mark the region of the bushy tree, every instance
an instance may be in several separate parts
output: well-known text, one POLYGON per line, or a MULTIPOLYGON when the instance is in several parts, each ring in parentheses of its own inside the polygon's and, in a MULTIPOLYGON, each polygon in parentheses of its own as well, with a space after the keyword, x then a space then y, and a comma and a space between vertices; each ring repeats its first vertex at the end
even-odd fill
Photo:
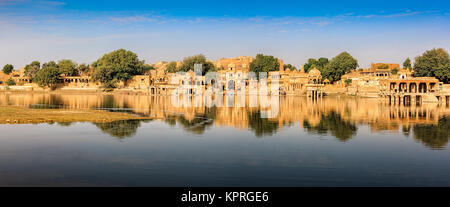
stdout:
POLYGON ((317 64, 319 70, 321 70, 326 67, 326 66, 329 62, 328 58, 322 57, 318 59, 317 64))
POLYGON ((389 65, 387 64, 382 64, 377 67, 379 69, 389 69, 389 65))
POLYGON ((329 78, 327 79, 331 81, 329 82, 334 82, 340 80, 342 75, 356 69, 358 66, 357 60, 350 55, 350 54, 346 52, 342 52, 331 60, 326 66, 323 70, 322 75, 323 79, 329 78))
POLYGON ((262 72, 278 71, 280 67, 280 62, 279 64, 278 59, 273 56, 265 55, 261 54, 257 54, 255 59, 250 63, 250 71, 257 73, 262 72))
POLYGON ((311 59, 308 59, 307 63, 304 64, 304 71, 307 72, 312 68, 315 67, 317 67, 318 63, 319 62, 315 59, 313 58, 309 58, 311 59))
POLYGON ((290 64, 285 64, 284 67, 285 70, 289 70, 288 69, 292 71, 296 70, 298 69, 294 66, 290 64))
POLYGON ((173 61, 169 63, 166 68, 166 72, 170 73, 174 73, 178 71, 177 64, 175 61, 173 61))
POLYGON ((57 64, 61 74, 63 74, 67 76, 74 76, 78 75, 77 69, 77 64, 71 60, 67 59, 65 59, 58 61, 58 64, 57 64))
POLYGON ((308 59, 308 61, 309 62, 305 63, 304 68, 305 72, 307 72, 311 69, 315 67, 316 68, 320 71, 322 72, 324 68, 325 68, 329 61, 328 58, 322 57, 317 60, 313 58, 308 59))
POLYGON ((98 81, 102 83, 104 87, 111 88, 115 86, 118 81, 125 81, 131 79, 135 75, 140 75, 144 73, 152 67, 144 65, 144 60, 139 60, 137 55, 130 51, 124 49, 120 49, 109 53, 105 55, 92 64, 94 70, 93 74, 93 78, 98 81))
POLYGON ((409 70, 413 69, 412 68, 411 61, 409 57, 403 62, 403 68, 409 70))
POLYGON ((352 79, 347 79, 344 81, 346 86, 348 86, 352 83, 352 79))
POLYGON ((391 70, 391 73, 395 75, 396 74, 397 74, 399 70, 396 66, 395 68, 391 70))
POLYGON ((78 65, 76 69, 78 74, 81 75, 87 75, 88 72, 89 74, 90 66, 83 63, 83 64, 78 65))
POLYGON ((13 70, 14 69, 13 65, 9 64, 7 64, 3 67, 3 71, 4 73, 9 75, 13 70))
POLYGON ((450 83, 450 60, 449 55, 445 49, 441 48, 436 49, 432 49, 427 51, 420 56, 416 57, 414 67, 414 75, 418 77, 435 77, 441 81, 446 83, 450 83))
POLYGON ((6 85, 10 86, 15 85, 16 85, 15 81, 11 78, 9 78, 6 83, 6 85))
POLYGON ((40 69, 40 62, 38 61, 33 61, 33 62, 25 66, 24 75, 31 78, 34 78, 37 73, 40 69))
POLYGON ((51 62, 45 63, 41 66, 43 67, 37 73, 34 79, 34 80, 39 86, 43 87, 45 86, 54 88, 58 82, 59 80, 60 74, 61 74, 57 64, 53 61, 49 61, 51 62))
POLYGON ((216 71, 216 68, 215 68, 213 63, 206 60, 205 56, 203 54, 199 54, 199 55, 192 56, 184 58, 182 64, 179 69, 179 71, 186 72, 190 70, 194 70, 194 65, 197 64, 202 64, 202 73, 203 75, 207 73, 207 72, 216 71))

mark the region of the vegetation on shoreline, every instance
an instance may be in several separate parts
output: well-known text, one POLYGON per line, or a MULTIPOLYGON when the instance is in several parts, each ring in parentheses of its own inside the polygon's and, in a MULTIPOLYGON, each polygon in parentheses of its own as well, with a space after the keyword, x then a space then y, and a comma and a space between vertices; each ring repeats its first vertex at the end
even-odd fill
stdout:
POLYGON ((146 64, 144 60, 139 60, 137 55, 130 51, 124 49, 120 49, 109 53, 105 55, 92 64, 93 68, 93 79, 102 83, 104 88, 115 88, 117 83, 120 81, 126 81, 130 79, 135 75, 141 75, 149 70, 154 68, 146 64))
POLYGON ((450 83, 450 57, 447 51, 442 48, 438 48, 436 49, 432 49, 425 52, 420 56, 416 57, 413 69, 414 69, 414 75, 418 77, 435 77, 441 81, 445 83, 450 83))
POLYGON ((317 60, 313 58, 308 59, 308 62, 304 66, 305 73, 314 68, 318 69, 322 75, 322 80, 328 79, 332 83, 340 80, 343 75, 354 70, 358 67, 358 61, 354 58, 350 54, 346 52, 342 52, 331 60, 330 61, 326 58, 322 57, 317 60))
POLYGON ((139 117, 131 114, 116 112, 111 112, 99 110, 81 109, 32 109, 20 107, 0 106, 0 124, 27 124, 48 123, 52 123, 56 122, 60 123, 77 122, 107 123, 116 121, 125 120, 145 120, 149 118, 145 117, 139 117))
MULTIPOLYGON (((148 70, 154 69, 151 65, 146 65, 144 60, 139 60, 137 53, 123 49, 119 49, 106 54, 100 58, 91 65, 83 64, 79 65, 70 59, 59 60, 58 63, 52 61, 42 64, 38 61, 34 61, 24 67, 24 75, 42 87, 53 87, 58 83, 60 75, 71 76, 88 75, 92 75, 93 80, 100 82, 103 88, 115 88, 119 81, 126 81, 130 79, 135 75, 141 75, 146 74, 148 70)), ((422 55, 415 57, 414 67, 408 57, 403 63, 403 69, 414 70, 415 77, 435 77, 445 83, 450 83, 450 58, 448 52, 442 48, 437 48, 425 51, 422 55)), ((303 65, 306 73, 312 68, 316 68, 321 72, 323 80, 327 79, 332 83, 340 80, 343 75, 357 69, 358 65, 358 61, 347 52, 342 52, 332 59, 322 57, 318 59, 311 58, 303 65)), ((203 54, 186 57, 180 65, 173 61, 167 65, 166 72, 186 72, 194 69, 194 64, 202 64, 203 75, 208 72, 220 70, 224 67, 216 68, 212 62, 207 60, 203 54)), ((257 72, 265 72, 276 71, 281 67, 277 57, 261 54, 257 54, 255 58, 250 64, 250 71, 257 72)), ((15 66, 8 64, 3 67, 4 74, 9 74, 13 72, 15 66)), ((289 64, 283 66, 288 70, 297 70, 296 66, 289 64)), ((389 65, 381 65, 378 69, 387 69, 389 65)), ((390 71, 395 74, 401 69, 395 68, 390 71)), ((9 85, 13 84, 10 80, 9 85)))

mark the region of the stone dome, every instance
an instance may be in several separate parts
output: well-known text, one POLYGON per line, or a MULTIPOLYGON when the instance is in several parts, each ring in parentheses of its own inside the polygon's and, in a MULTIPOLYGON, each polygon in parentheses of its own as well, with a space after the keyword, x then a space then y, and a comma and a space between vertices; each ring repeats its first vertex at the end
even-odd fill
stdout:
POLYGON ((314 68, 308 71, 309 76, 310 75, 319 76, 321 75, 321 73, 318 69, 314 68))

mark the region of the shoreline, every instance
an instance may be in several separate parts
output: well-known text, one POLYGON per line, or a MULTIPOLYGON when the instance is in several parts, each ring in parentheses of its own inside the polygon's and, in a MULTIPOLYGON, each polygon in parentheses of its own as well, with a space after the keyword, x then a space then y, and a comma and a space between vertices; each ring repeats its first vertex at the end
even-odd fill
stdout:
MULTIPOLYGON (((0 93, 28 94, 118 94, 135 95, 158 96, 170 96, 172 95, 160 94, 151 94, 146 90, 120 89, 116 89, 109 91, 104 91, 100 89, 64 89, 48 90, 44 89, 38 90, 28 90, 0 89, 0 93)), ((328 93, 324 92, 324 97, 351 97, 372 98, 376 98, 378 97, 354 94, 350 94, 339 92, 330 92, 328 93)), ((285 95, 278 95, 281 97, 307 97, 307 94, 287 94, 285 95)), ((252 95, 254 94, 246 94, 245 96, 252 95)), ((223 95, 228 95, 224 93, 223 95)))
POLYGON ((151 120, 147 117, 141 117, 126 113, 118 112, 110 112, 102 110, 84 109, 31 109, 26 107, 10 106, 0 106, 0 124, 29 124, 52 123, 84 122, 99 123, 107 123, 124 120, 151 120))

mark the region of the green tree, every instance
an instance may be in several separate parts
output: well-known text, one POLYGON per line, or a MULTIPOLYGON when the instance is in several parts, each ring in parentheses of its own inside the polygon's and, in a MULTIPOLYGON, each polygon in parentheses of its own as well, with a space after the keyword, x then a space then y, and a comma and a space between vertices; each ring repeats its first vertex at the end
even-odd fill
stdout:
POLYGON ((305 73, 306 71, 307 73, 310 69, 315 67, 316 68, 320 71, 322 72, 323 70, 329 62, 328 58, 322 57, 317 60, 313 58, 308 59, 308 61, 304 66, 305 73))
POLYGON ((389 69, 389 65, 385 64, 382 64, 378 66, 378 69, 389 69))
POLYGON ((6 85, 10 86, 15 85, 16 85, 15 81, 11 78, 9 78, 6 83, 6 85))
POLYGON ((326 66, 329 62, 328 58, 322 57, 318 59, 317 64, 319 70, 321 70, 326 67, 326 66))
POLYGON ((307 63, 304 64, 304 71, 307 72, 311 69, 309 68, 313 68, 315 65, 317 68, 318 62, 316 59, 312 58, 311 58, 309 59, 308 59, 307 63))
POLYGON ((446 83, 450 83, 450 61, 449 54, 442 47, 437 49, 432 49, 427 51, 420 56, 415 58, 414 71, 414 75, 418 77, 435 77, 441 81, 446 83))
POLYGON ((166 72, 171 73, 173 73, 178 72, 177 63, 174 61, 173 61, 169 63, 166 68, 166 72))
POLYGON ((113 88, 118 81, 125 81, 131 79, 135 75, 140 75, 144 73, 151 68, 145 65, 143 60, 139 60, 137 55, 130 51, 124 49, 120 49, 106 54, 102 57, 92 64, 94 70, 93 73, 93 78, 96 80, 101 82, 105 88, 113 88))
POLYGON ((65 59, 58 61, 58 64, 57 64, 61 74, 63 74, 66 76, 74 76, 78 75, 77 69, 77 64, 75 63, 71 60, 67 59, 65 59))
POLYGON ((411 70, 412 68, 411 61, 409 57, 403 62, 403 68, 406 69, 411 70))
POLYGON ((202 73, 203 75, 207 73, 208 72, 217 71, 212 62, 207 61, 204 55, 203 54, 199 54, 199 55, 192 56, 184 58, 182 64, 179 69, 179 71, 186 72, 190 70, 194 70, 194 65, 197 64, 202 64, 202 73))
POLYGON ((284 67, 285 71, 286 70, 288 69, 292 71, 296 70, 298 69, 294 66, 290 64, 285 64, 284 67))
POLYGON ((352 83, 352 79, 347 79, 344 81, 346 86, 348 86, 352 83))
POLYGON ((51 62, 45 63, 42 65, 42 69, 38 71, 34 79, 34 80, 39 86, 43 87, 47 86, 53 88, 55 87, 59 80, 60 74, 61 74, 57 64, 53 61, 49 61, 51 62))
POLYGON ((7 64, 3 67, 3 71, 4 73, 9 75, 13 70, 14 69, 13 65, 9 64, 7 64))
POLYGON ((76 69, 78 74, 83 75, 87 75, 89 73, 90 67, 90 66, 83 63, 83 64, 78 65, 76 69))
POLYGON ((145 64, 143 65, 142 74, 146 74, 149 70, 152 70, 156 69, 152 66, 148 64, 145 64))
POLYGON ((399 70, 396 66, 395 68, 391 70, 391 73, 395 75, 396 74, 397 74, 399 70))
POLYGON ((334 82, 340 80, 342 75, 356 69, 358 66, 357 60, 353 58, 350 54, 346 52, 342 52, 331 60, 322 71, 322 75, 323 79, 329 78, 330 82, 334 82))
POLYGON ((278 59, 272 56, 265 55, 261 54, 257 54, 255 59, 250 63, 250 71, 257 73, 262 72, 278 71, 280 67, 280 62, 279 64, 278 59))
POLYGON ((40 62, 38 61, 33 61, 33 62, 25 66, 24 75, 31 78, 34 78, 36 74, 40 69, 40 62))

